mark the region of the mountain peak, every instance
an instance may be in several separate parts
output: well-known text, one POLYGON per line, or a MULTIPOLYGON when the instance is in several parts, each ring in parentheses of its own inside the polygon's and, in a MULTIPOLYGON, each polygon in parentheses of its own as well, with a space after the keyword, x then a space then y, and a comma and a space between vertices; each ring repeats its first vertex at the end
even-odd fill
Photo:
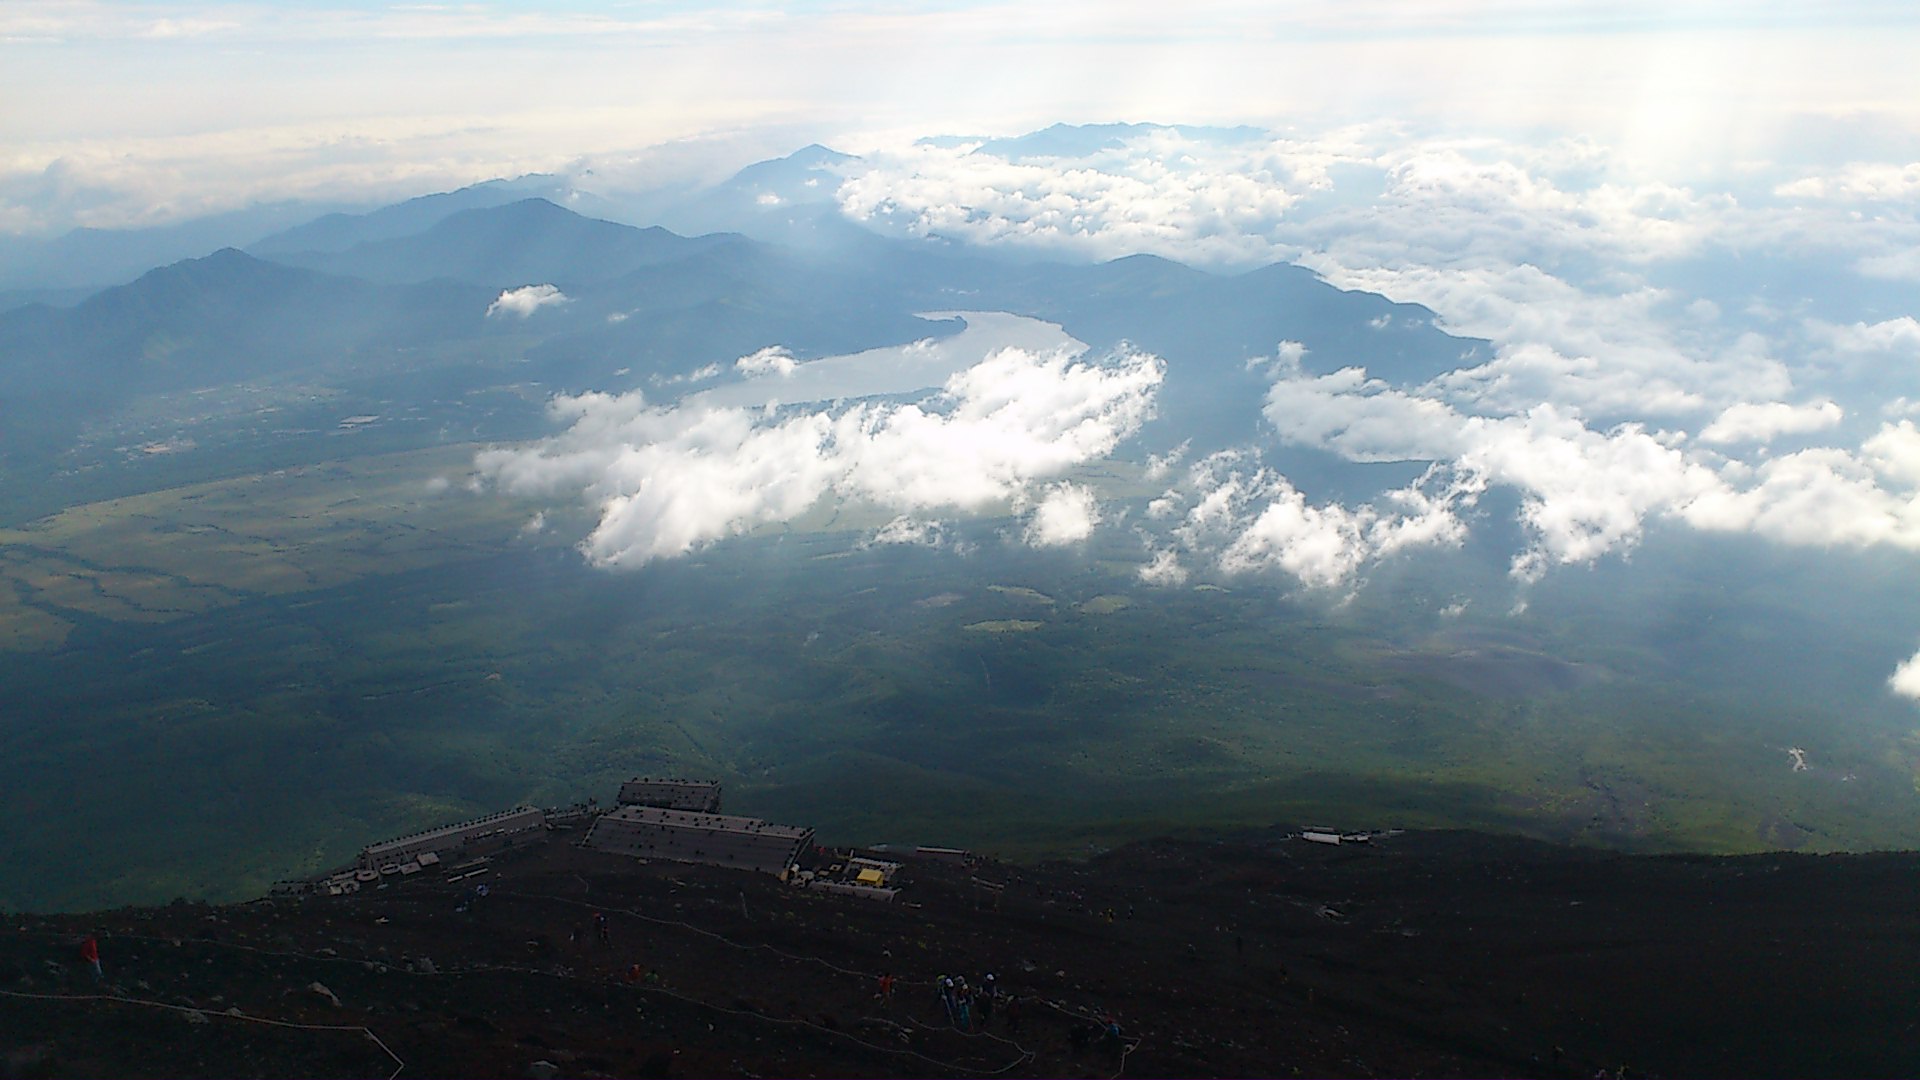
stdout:
POLYGON ((788 155, 783 160, 797 164, 812 165, 837 164, 857 160, 856 156, 837 151, 818 143, 812 143, 788 155))

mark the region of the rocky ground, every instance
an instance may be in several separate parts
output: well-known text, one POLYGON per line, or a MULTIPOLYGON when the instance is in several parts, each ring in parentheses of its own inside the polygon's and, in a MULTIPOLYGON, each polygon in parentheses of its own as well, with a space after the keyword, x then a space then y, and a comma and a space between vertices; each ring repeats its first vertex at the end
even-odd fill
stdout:
POLYGON ((1462 833, 1405 833, 1365 845, 1315 846, 1277 832, 1219 840, 1143 842, 1088 861, 1029 867, 909 863, 895 904, 802 892, 762 875, 620 858, 570 846, 564 836, 497 860, 487 896, 424 875, 354 895, 7 918, 0 940, 0 1076, 1155 1076, 1392 1075, 1679 1076, 1920 1075, 1920 855, 1697 857, 1627 856, 1462 833), (1003 1006, 981 1032, 953 1030, 932 988, 938 975, 991 973, 1021 1002, 1016 1023, 1003 1006), (83 934, 98 934, 106 979, 96 987, 77 950, 83 934), (1122 1025, 1121 1043, 1078 1037, 1108 1013, 1122 1025), (882 971, 899 979, 891 1003, 875 993, 882 971), (1006 885, 997 904, 974 877, 1006 885))

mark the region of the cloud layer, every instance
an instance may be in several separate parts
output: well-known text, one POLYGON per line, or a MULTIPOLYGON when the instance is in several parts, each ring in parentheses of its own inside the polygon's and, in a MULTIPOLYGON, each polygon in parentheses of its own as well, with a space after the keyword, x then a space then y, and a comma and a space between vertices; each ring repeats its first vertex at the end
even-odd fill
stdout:
MULTIPOLYGON (((1165 365, 1151 355, 1128 352, 1095 363, 1067 350, 1042 355, 1010 347, 953 376, 939 394, 923 404, 858 404, 839 409, 789 410, 650 406, 639 393, 556 398, 552 414, 570 425, 565 433, 530 447, 487 451, 476 460, 481 475, 508 492, 547 495, 582 494, 599 509, 600 520, 582 547, 597 566, 637 566, 768 524, 791 520, 828 495, 875 504, 905 514, 943 510, 973 511, 1026 499, 1033 484, 1110 453, 1151 417, 1165 365)), ((1033 527, 1035 543, 1060 543, 1083 537, 1094 519, 1090 493, 1062 484, 1042 495, 1033 527)), ((885 542, 927 542, 931 532, 904 515, 881 533, 885 542)))
POLYGON ((1481 493, 1494 486, 1517 491, 1527 545, 1512 562, 1519 580, 1633 548, 1653 520, 1709 531, 1745 531, 1794 545, 1888 545, 1920 551, 1919 468, 1909 421, 1920 398, 1920 324, 1874 281, 1900 275, 1920 237, 1913 166, 1860 164, 1770 181, 1792 165, 1763 162, 1703 187, 1646 172, 1641 161, 1594 141, 1421 136, 1378 123, 1309 134, 1157 128, 1117 129, 1101 141, 931 142, 850 165, 837 199, 847 217, 882 230, 1105 259, 1144 250, 1230 269, 1276 260, 1303 262, 1336 284, 1431 306, 1443 328, 1493 341, 1494 359, 1418 386, 1370 379, 1363 354, 1332 375, 1302 376, 1300 345, 1282 341, 1268 360, 1248 363, 1274 380, 1264 414, 1281 443, 1331 452, 1353 462, 1431 462, 1422 483, 1356 503, 1313 502, 1251 447, 1230 460, 1209 459, 1149 506, 1147 520, 1174 531, 1150 534, 1150 579, 1175 580, 1190 567, 1231 574, 1273 569, 1316 587, 1340 587, 1396 548, 1460 542, 1481 493))

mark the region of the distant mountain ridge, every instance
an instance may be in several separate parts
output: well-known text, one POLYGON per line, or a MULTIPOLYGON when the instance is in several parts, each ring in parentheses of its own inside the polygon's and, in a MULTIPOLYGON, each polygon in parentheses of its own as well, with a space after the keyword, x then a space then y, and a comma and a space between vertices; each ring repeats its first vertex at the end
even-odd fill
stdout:
POLYGON ((249 253, 265 256, 308 253, 339 253, 361 244, 410 236, 427 230, 456 213, 537 198, 568 206, 580 214, 604 213, 609 207, 603 200, 578 190, 563 178, 534 174, 510 180, 498 178, 451 191, 424 195, 361 214, 331 213, 266 237, 246 246, 249 253))
MULTIPOLYGON (((959 308, 1001 310, 1056 322, 1100 353, 1124 341, 1169 360, 1157 418, 1139 437, 1146 448, 1169 447, 1191 439, 1202 450, 1268 437, 1261 413, 1271 376, 1254 368, 1287 340, 1302 343, 1309 373, 1357 365, 1394 384, 1416 385, 1486 354, 1485 345, 1444 334, 1426 309, 1332 287, 1308 270, 1279 264, 1229 277, 1145 254, 1093 265, 1005 260, 963 245, 885 237, 844 220, 824 179, 853 158, 817 145, 744 170, 722 192, 764 210, 760 230, 797 241, 783 246, 728 232, 691 236, 586 217, 539 196, 458 208, 519 193, 526 181, 479 185, 353 217, 323 217, 257 247, 359 240, 340 250, 244 252, 232 248, 162 267, 64 310, 36 304, 0 313, 0 406, 13 420, 0 435, 0 454, 66 446, 86 418, 109 416, 136 397, 309 372, 355 372, 354 379, 422 364, 452 376, 465 355, 525 365, 511 375, 569 393, 653 385, 777 344, 805 358, 910 342, 940 331, 914 313, 959 308), (567 301, 529 318, 487 310, 504 291, 536 283, 559 287, 567 301), (761 206, 761 193, 821 192, 813 202, 761 206)), ((419 374, 408 393, 445 393, 455 383, 419 374)))
POLYGON ((289 252, 270 256, 280 263, 378 282, 409 283, 446 279, 502 288, 538 283, 574 286, 621 277, 646 267, 678 260, 737 239, 722 235, 694 238, 682 237, 660 227, 640 228, 582 216, 543 198, 529 198, 494 206, 454 212, 415 234, 363 242, 339 252, 289 252))
POLYGON ((276 264, 228 247, 207 256, 154 269, 128 284, 103 290, 68 310, 35 305, 0 314, 0 408, 11 420, 0 451, 18 451, 35 440, 66 440, 86 419, 107 414, 137 395, 225 385, 347 363, 369 344, 423 342, 463 324, 478 327, 488 293, 450 282, 395 288, 276 264))
POLYGON ((149 269, 206 254, 223 247, 249 245, 261 237, 311 219, 317 214, 345 209, 338 203, 290 201, 248 207, 158 227, 121 229, 81 228, 47 239, 11 238, 0 244, 0 290, 42 290, 96 289, 130 281, 149 269))

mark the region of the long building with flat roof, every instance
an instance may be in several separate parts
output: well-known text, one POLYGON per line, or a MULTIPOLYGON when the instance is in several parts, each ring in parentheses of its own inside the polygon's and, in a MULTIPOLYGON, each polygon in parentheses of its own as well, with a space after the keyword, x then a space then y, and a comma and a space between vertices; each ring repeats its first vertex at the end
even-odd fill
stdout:
POLYGON ((463 822, 400 837, 369 846, 362 851, 358 861, 359 868, 372 870, 413 860, 416 855, 429 852, 446 854, 482 840, 503 838, 509 835, 544 828, 545 813, 537 808, 520 807, 463 822))
POLYGON ((584 843, 589 848, 644 858, 703 864, 784 874, 814 838, 812 828, 774 824, 754 818, 629 804, 598 817, 584 843))
POLYGON ((639 805, 708 813, 718 812, 721 799, 721 785, 716 781, 701 781, 647 777, 638 777, 623 783, 617 795, 618 805, 639 805))

